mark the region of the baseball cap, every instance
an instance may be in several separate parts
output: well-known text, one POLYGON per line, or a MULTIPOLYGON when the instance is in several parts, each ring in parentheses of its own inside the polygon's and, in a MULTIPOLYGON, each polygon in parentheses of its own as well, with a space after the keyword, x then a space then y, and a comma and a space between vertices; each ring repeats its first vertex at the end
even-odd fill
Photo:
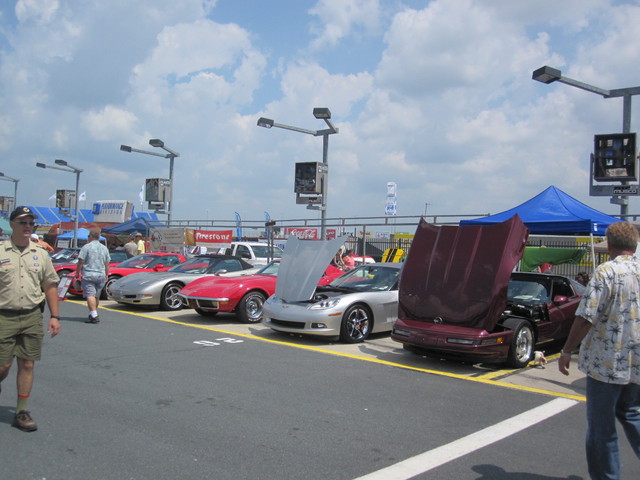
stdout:
POLYGON ((10 221, 14 221, 15 219, 20 218, 26 216, 30 216, 35 219, 39 218, 37 216, 29 207, 25 206, 20 206, 13 210, 13 211, 10 215, 10 221))
POLYGON ((36 240, 36 241, 40 239, 39 238, 37 234, 32 234, 30 235, 31 239, 36 240))

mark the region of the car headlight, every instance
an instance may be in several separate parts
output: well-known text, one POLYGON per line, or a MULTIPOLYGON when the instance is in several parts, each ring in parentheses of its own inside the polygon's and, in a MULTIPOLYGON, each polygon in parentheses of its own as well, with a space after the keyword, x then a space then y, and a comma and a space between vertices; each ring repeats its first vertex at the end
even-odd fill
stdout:
POLYGON ((280 301, 278 297, 276 295, 272 295, 264 302, 267 304, 272 304, 277 303, 280 301))
POLYGON ((311 309, 325 309, 332 308, 339 304, 340 300, 340 297, 335 297, 333 298, 325 299, 317 303, 313 304, 310 308, 311 309))

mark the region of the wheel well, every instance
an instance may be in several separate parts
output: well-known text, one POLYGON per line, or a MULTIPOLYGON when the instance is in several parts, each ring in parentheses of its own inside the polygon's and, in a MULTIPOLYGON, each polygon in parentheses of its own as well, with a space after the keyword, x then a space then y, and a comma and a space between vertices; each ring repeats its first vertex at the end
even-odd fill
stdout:
POLYGON ((267 292, 260 288, 254 288, 244 293, 238 302, 234 311, 238 308, 242 299, 247 295, 253 293, 258 293, 262 294, 265 298, 265 302, 270 295, 267 292))
POLYGON ((373 311, 368 304, 361 302, 356 302, 348 307, 345 311, 354 307, 361 307, 367 311, 371 324, 371 328, 372 330, 374 324, 375 320, 374 321, 373 311))
POLYGON ((505 330, 509 330, 513 331, 516 327, 519 324, 523 321, 527 323, 531 327, 534 337, 534 345, 538 337, 538 333, 537 326, 526 317, 507 317, 500 324, 505 330))

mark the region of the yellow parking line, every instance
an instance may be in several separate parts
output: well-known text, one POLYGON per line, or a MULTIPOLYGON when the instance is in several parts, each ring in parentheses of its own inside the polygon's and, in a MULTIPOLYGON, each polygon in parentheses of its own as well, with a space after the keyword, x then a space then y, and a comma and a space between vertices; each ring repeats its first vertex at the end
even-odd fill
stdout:
MULTIPOLYGON (((506 374, 505 370, 489 373, 479 377, 470 377, 463 375, 407 365, 378 359, 324 349, 324 348, 302 345, 290 342, 259 337, 254 335, 235 332, 202 325, 196 325, 129 311, 118 310, 107 307, 98 307, 113 312, 122 313, 179 325, 231 335, 276 344, 283 345, 305 350, 364 361, 409 370, 490 385, 494 385, 511 389, 582 401, 586 401, 585 397, 581 395, 568 394, 542 389, 534 388, 497 381, 491 379, 494 375, 498 376, 506 374)), ((70 301, 76 303, 83 304, 83 302, 78 302, 70 301)))

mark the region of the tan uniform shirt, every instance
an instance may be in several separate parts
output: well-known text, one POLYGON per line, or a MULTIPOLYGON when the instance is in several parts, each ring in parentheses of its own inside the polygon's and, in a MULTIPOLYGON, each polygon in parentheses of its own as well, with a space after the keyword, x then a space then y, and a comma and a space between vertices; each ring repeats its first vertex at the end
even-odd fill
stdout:
POLYGON ((46 285, 59 283, 59 278, 48 254, 45 250, 31 242, 21 253, 11 240, 0 241, 0 309, 11 310, 27 310, 38 306, 46 298, 43 289, 46 285))

